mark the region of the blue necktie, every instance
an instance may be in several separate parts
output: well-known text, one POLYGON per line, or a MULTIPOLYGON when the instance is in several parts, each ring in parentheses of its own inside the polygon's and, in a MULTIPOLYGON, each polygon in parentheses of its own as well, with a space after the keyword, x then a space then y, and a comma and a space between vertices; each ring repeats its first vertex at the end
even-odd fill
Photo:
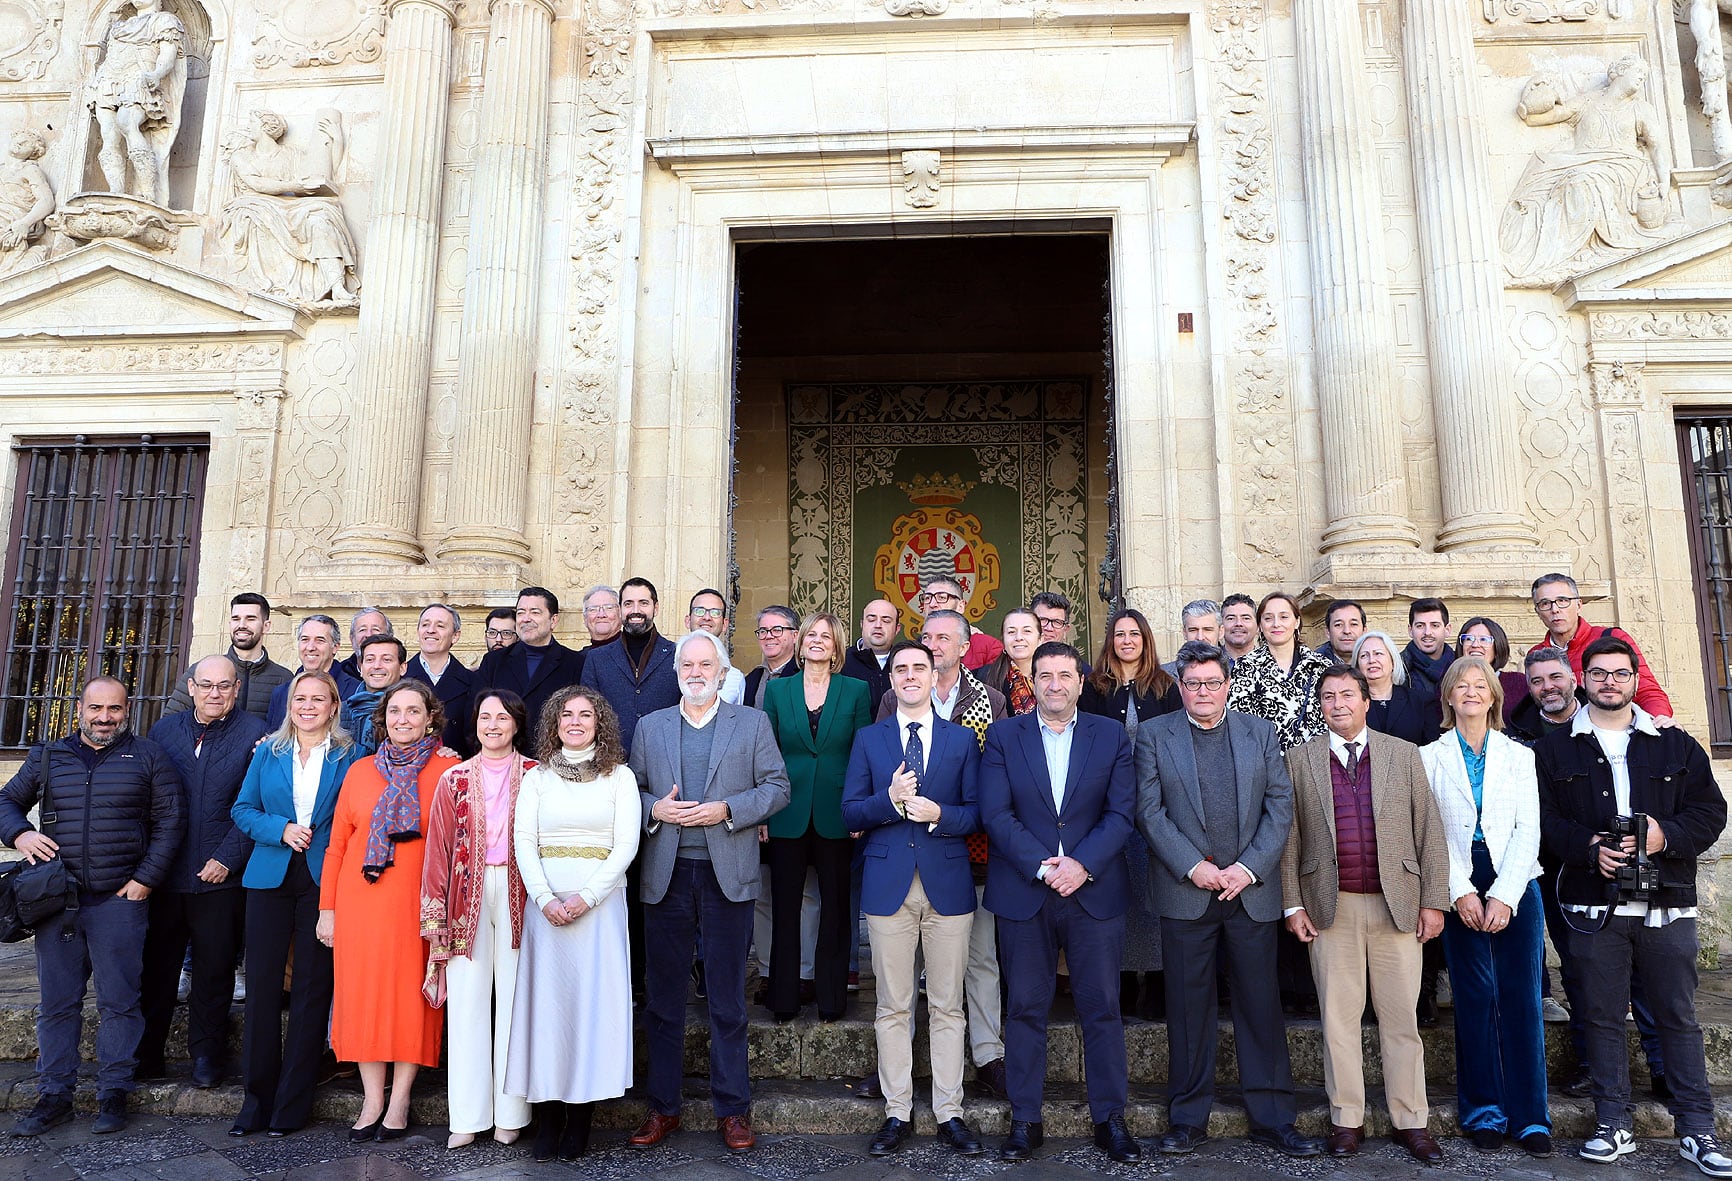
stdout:
POLYGON ((924 754, 922 742, 919 735, 920 723, 911 721, 908 725, 908 736, 904 758, 906 769, 914 775, 918 786, 922 786, 924 754))

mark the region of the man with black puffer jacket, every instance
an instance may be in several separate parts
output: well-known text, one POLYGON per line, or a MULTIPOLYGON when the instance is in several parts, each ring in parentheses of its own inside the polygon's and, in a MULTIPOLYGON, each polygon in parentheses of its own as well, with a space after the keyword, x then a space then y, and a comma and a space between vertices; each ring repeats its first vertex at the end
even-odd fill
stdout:
POLYGON ((149 923, 141 985, 144 1033, 136 1054, 138 1079, 164 1076, 164 1050, 173 1014, 181 968, 190 944, 190 990, 188 1000, 188 1041, 194 1086, 207 1090, 219 1082, 225 1065, 229 1009, 235 991, 236 957, 242 945, 245 901, 241 881, 254 842, 236 827, 231 811, 250 764, 254 748, 268 732, 265 723, 240 705, 241 675, 233 658, 214 654, 195 663, 185 683, 193 709, 165 717, 152 728, 148 737, 169 755, 182 781, 187 830, 170 874, 149 900, 149 923))
POLYGON ((34 939, 40 998, 37 1022, 39 1085, 36 1106, 13 1126, 13 1136, 34 1136, 72 1118, 72 1098, 80 1057, 82 998, 93 977, 100 1019, 97 1036, 99 1114, 93 1132, 119 1132, 126 1124, 127 1096, 134 1086, 135 1052, 144 1027, 139 991, 150 891, 168 881, 185 828, 181 781, 172 761, 158 745, 129 733, 127 686, 111 676, 97 676, 85 684, 78 703, 78 733, 32 749, 20 770, 0 791, 0 840, 37 863, 61 857, 78 885, 78 906, 37 926, 34 939), (28 817, 47 789, 56 818, 53 839, 36 829, 28 817))

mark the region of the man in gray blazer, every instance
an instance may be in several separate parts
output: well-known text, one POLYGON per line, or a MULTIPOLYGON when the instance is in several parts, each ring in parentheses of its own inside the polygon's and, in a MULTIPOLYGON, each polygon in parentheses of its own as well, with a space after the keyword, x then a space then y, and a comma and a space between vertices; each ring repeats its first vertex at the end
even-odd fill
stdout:
POLYGON ((752 1147, 745 988, 745 956, 760 879, 757 827, 790 801, 790 782, 767 716, 758 711, 719 700, 725 663, 716 637, 698 630, 677 641, 674 659, 682 699, 680 705, 648 714, 640 722, 631 747, 630 764, 641 789, 645 834, 638 853, 645 917, 649 1117, 629 1141, 634 1147, 652 1147, 680 1126, 687 992, 696 939, 700 932, 708 992, 712 1105, 724 1145, 736 1153, 752 1147))
POLYGON ((1152 851, 1150 908, 1160 919, 1166 985, 1170 1067, 1170 1130, 1158 1142, 1162 1153, 1188 1154, 1204 1141, 1214 1096, 1218 1000, 1216 978, 1217 947, 1225 945, 1240 1078, 1254 1140, 1296 1157, 1319 1155, 1322 1145, 1295 1130, 1296 1105, 1277 982, 1276 940, 1282 905, 1280 868, 1292 818, 1292 789, 1274 726, 1258 717, 1226 710, 1230 684, 1228 655, 1215 645, 1194 641, 1181 646, 1175 662, 1183 709, 1139 724, 1135 744, 1139 828, 1152 851))

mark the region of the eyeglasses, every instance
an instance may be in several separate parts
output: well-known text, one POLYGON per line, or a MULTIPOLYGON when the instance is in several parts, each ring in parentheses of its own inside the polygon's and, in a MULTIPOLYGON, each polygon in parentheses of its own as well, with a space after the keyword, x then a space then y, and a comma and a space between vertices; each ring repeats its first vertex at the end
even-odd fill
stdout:
POLYGON ((950 592, 940 591, 924 592, 920 597, 922 601, 929 603, 960 601, 960 596, 950 592))
POLYGON ((1585 671, 1585 679, 1592 682, 1601 683, 1609 680, 1617 684, 1627 684, 1634 680, 1637 674, 1629 668, 1617 669, 1590 668, 1585 671))
POLYGON ((1039 626, 1041 631, 1060 631, 1068 626, 1068 618, 1039 618, 1039 626))
POLYGON ((515 638, 516 634, 515 630, 505 629, 496 629, 490 628, 485 630, 485 637, 490 640, 497 639, 506 639, 515 638))
POLYGON ((237 685, 236 681, 209 682, 196 680, 192 683, 198 691, 202 693, 221 692, 225 693, 235 689, 237 685))
POLYGON ((1577 600, 1578 596, 1560 596, 1536 601, 1534 606, 1541 611, 1548 611, 1562 607, 1577 600))
POLYGON ((694 619, 720 619, 725 617, 726 607, 693 607, 689 613, 694 619))
POLYGON ((1207 691, 1212 692, 1218 691, 1226 685, 1227 681, 1221 678, 1215 678, 1204 680, 1185 680, 1180 682, 1181 686, 1187 691, 1194 693, 1207 691))
POLYGON ((618 604, 602 605, 588 606, 584 607, 582 612, 585 616, 614 614, 620 609, 618 604))
POLYGON ((760 639, 778 637, 797 631, 797 627, 786 625, 775 625, 757 628, 754 634, 760 639))
POLYGON ((1476 644, 1495 645, 1495 641, 1491 635, 1469 634, 1464 634, 1457 637, 1458 643, 1465 645, 1470 644, 1476 644))

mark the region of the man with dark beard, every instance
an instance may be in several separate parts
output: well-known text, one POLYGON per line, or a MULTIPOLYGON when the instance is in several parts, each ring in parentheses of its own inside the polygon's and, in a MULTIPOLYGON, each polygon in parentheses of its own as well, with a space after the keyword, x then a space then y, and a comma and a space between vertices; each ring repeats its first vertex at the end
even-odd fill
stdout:
MULTIPOLYGON (((261 719, 266 718, 276 689, 287 684, 292 675, 287 668, 271 660, 263 642, 271 626, 271 607, 264 596, 253 591, 234 595, 230 604, 229 629, 231 644, 227 654, 239 671, 237 708, 261 719)), ((194 707, 194 699, 183 686, 178 688, 164 708, 165 715, 186 711, 194 707)))
POLYGON ((79 891, 78 905, 38 924, 34 941, 40 997, 37 1021, 39 1082, 37 1104, 14 1125, 13 1136, 34 1136, 72 1118, 86 987, 94 977, 100 1021, 96 1038, 98 1113, 93 1132, 116 1133, 127 1124, 127 1095, 134 1089, 135 1052, 144 1029, 140 992, 149 893, 168 880, 185 828, 181 781, 170 758, 158 745, 130 733, 128 688, 114 677, 99 676, 86 683, 78 703, 78 732, 31 750, 19 772, 0 791, 0 840, 36 863, 62 858, 79 891), (46 798, 54 818, 52 836, 36 830, 29 811, 46 798))

